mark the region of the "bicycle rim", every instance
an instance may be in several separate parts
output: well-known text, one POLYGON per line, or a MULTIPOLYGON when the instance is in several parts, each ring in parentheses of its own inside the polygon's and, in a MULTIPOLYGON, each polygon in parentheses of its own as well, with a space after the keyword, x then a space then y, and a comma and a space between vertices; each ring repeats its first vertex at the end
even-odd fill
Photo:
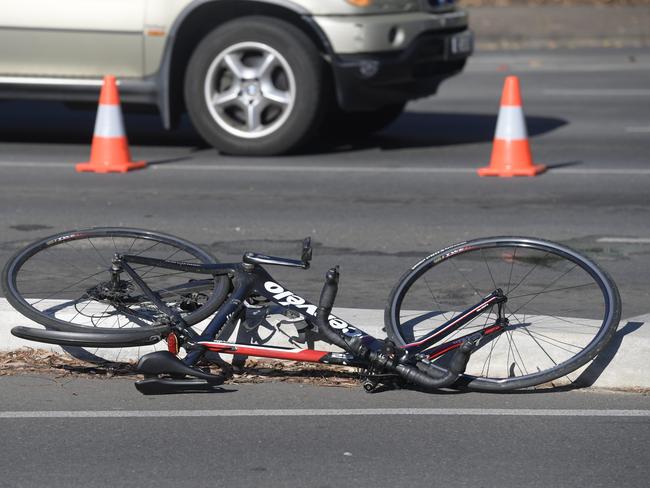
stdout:
MULTIPOLYGON (((503 308, 509 323, 503 332, 482 339, 477 350, 471 356, 466 373, 460 383, 477 390, 502 390, 535 386, 565 377, 565 381, 574 381, 577 376, 566 376, 595 357, 615 332, 620 316, 620 299, 615 285, 604 271, 589 260, 570 248, 544 240, 512 237, 482 239, 458 244, 432 254, 415 265, 402 277, 391 293, 385 315, 387 331, 396 343, 403 345, 421 338, 496 289, 502 289, 508 300, 503 308)), ((495 323, 498 309, 495 305, 443 340, 445 342, 482 329, 495 323)), ((438 360, 443 364, 449 353, 438 360)))

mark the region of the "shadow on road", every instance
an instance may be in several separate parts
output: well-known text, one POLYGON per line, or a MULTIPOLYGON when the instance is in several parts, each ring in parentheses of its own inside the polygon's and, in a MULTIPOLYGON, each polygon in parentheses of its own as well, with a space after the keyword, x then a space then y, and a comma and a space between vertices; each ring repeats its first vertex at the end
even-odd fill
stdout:
MULTIPOLYGON (((389 148, 424 146, 443 146, 472 143, 489 142, 493 140, 497 119, 496 115, 489 115, 473 113, 436 113, 406 112, 391 126, 379 135, 385 139, 384 145, 389 148)), ((526 119, 529 136, 534 137, 550 132, 569 123, 565 119, 536 116, 527 116, 526 119)))
MULTIPOLYGON (((420 112, 405 112, 397 121, 379 133, 366 137, 324 137, 321 133, 318 144, 313 144, 301 154, 311 154, 354 151, 375 148, 386 150, 425 147, 450 146, 464 144, 492 142, 496 123, 496 116, 476 113, 420 112)), ((72 109, 62 103, 42 101, 5 101, 0 104, 3 116, 0 120, 0 141, 11 142, 76 144, 89 144, 92 137, 95 118, 95 110, 72 109)), ((194 130, 185 115, 177 130, 165 131, 157 113, 141 113, 125 110, 125 124, 130 143, 134 145, 153 146, 189 146, 195 149, 208 149, 209 147, 194 130)), ((564 119, 531 115, 527 117, 528 132, 532 138, 549 132, 570 123, 564 119)))
MULTIPOLYGON (((311 146, 300 154, 304 155, 325 153, 348 152, 367 149, 396 150, 414 148, 439 147, 479 143, 487 143, 493 140, 498 116, 474 113, 426 112, 405 112, 398 120, 380 132, 363 137, 348 139, 338 136, 334 138, 321 139, 320 143, 311 146)), ((537 116, 526 116, 529 137, 534 137, 550 132, 570 123, 566 119, 537 116)))
MULTIPOLYGON (((3 115, 0 119, 0 141, 7 142, 70 144, 90 144, 95 122, 96 108, 87 109, 71 108, 60 102, 36 101, 0 101, 0 109, 3 115)), ((125 124, 129 142, 133 145, 156 146, 186 146, 202 148, 208 147, 184 117, 179 128, 173 131, 166 131, 157 112, 147 109, 125 112, 125 124)))

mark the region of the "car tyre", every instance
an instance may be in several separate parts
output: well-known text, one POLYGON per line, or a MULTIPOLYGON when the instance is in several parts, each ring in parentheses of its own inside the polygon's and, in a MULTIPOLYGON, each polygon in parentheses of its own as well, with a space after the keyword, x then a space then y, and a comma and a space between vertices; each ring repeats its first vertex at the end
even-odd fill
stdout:
POLYGON ((241 155, 273 155, 293 151, 306 143, 314 134, 321 122, 325 89, 323 60, 317 48, 305 33, 289 23, 271 17, 249 17, 228 22, 210 32, 196 47, 186 69, 184 84, 184 99, 191 121, 201 136, 210 144, 225 153, 241 155))

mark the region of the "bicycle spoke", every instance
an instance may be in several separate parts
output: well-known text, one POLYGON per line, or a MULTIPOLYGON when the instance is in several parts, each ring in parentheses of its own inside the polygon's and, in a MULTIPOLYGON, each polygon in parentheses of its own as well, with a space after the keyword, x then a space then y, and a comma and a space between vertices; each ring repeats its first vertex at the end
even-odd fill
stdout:
MULTIPOLYGON (((559 349, 571 354, 575 354, 581 351, 582 347, 545 335, 538 332, 530 329, 526 329, 526 332, 538 338, 539 341, 549 345, 554 346, 559 349), (561 347, 563 346, 569 346, 567 347, 561 347)), ((517 332, 522 332, 517 329, 513 330, 517 332)))
POLYGON ((517 248, 515 248, 511 260, 510 272, 509 274, 508 283, 506 289, 506 294, 508 297, 510 293, 510 289, 512 282, 512 276, 514 269, 514 265, 516 261, 516 258, 517 248))
MULTIPOLYGON (((45 300, 51 299, 55 294, 61 293, 68 290, 74 286, 88 280, 94 276, 95 275, 91 275, 91 276, 86 277, 62 289, 58 290, 55 291, 48 296, 30 304, 32 306, 41 302, 45 300)), ((96 273, 94 274, 97 275, 103 273, 103 271, 96 273)))
MULTIPOLYGON (((520 286, 533 271, 539 266, 539 262, 535 264, 535 266, 530 269, 523 278, 519 281, 515 287, 510 290, 510 294, 511 293, 520 286)), ((540 263, 544 258, 545 260, 549 253, 548 252, 541 258, 540 263)))
POLYGON ((480 296, 485 295, 479 291, 473 284, 460 270, 456 264, 452 259, 452 263, 456 269, 456 270, 470 286, 474 291, 476 295, 480 296))
POLYGON ((545 291, 514 296, 515 297, 509 297, 510 300, 526 297, 534 295, 539 295, 558 292, 587 287, 591 287, 596 286, 595 283, 588 283, 586 284, 563 287, 545 291))
POLYGON ((492 341, 490 343, 490 350, 486 359, 483 366, 483 370, 481 371, 485 371, 485 376, 489 376, 489 372, 493 353, 497 345, 503 334, 501 334, 492 341), (487 365, 487 369, 485 369, 486 363, 487 365))
MULTIPOLYGON (((512 331, 506 331, 509 335, 509 342, 510 340, 513 347, 513 349, 518 357, 520 362, 516 363, 519 368, 520 372, 525 375, 529 374, 528 370, 525 363, 524 357, 521 353, 517 345, 513 335, 512 331)), ((507 369, 509 364, 506 364, 507 369)))
MULTIPOLYGON (((574 321, 568 320, 568 318, 564 318, 556 315, 549 314, 544 317, 549 317, 559 321, 564 322, 568 324, 595 329, 601 328, 597 325, 590 324, 574 321)), ((541 317, 543 314, 535 309, 529 309, 533 312, 538 313, 541 317)))
POLYGON ((93 301, 89 300, 87 302, 81 310, 80 310, 75 307, 75 310, 77 310, 77 312, 73 318, 72 317, 71 322, 75 322, 74 321, 79 315, 83 315, 83 313, 85 310, 93 301))
POLYGON ((110 263, 108 263, 102 254, 98 251, 91 238, 87 238, 88 241, 96 252, 97 254, 100 258, 106 265, 109 269, 110 267, 110 263))
POLYGON ((427 287, 428 288, 435 303, 438 308, 442 313, 442 314, 445 319, 445 321, 449 321, 446 315, 442 310, 441 306, 436 298, 434 293, 429 282, 425 279, 427 278, 423 276, 423 279, 427 287))
POLYGON ((494 277, 487 261, 484 254, 483 249, 481 249, 481 255, 485 264, 489 275, 493 284, 495 290, 498 288, 494 279, 494 277))
POLYGON ((552 286, 560 279, 565 276, 578 266, 574 264, 574 266, 559 276, 545 287, 542 291, 543 292, 536 293, 535 296, 522 305, 517 309, 512 313, 516 313, 521 309, 533 301, 545 291, 548 287, 552 286))

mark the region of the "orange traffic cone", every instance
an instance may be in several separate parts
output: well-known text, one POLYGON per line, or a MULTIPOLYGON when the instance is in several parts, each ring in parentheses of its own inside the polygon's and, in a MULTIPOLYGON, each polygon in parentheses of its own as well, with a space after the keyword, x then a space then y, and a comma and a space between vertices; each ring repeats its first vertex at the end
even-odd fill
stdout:
POLYGON ((76 172, 95 172, 99 173, 118 172, 123 172, 146 167, 146 161, 132 162, 123 122, 118 90, 114 76, 105 76, 100 95, 89 162, 76 165, 76 172))
POLYGON ((532 158, 522 106, 519 83, 519 79, 515 76, 508 76, 504 84, 493 147, 490 164, 489 166, 478 169, 478 175, 483 176, 499 176, 503 177, 524 176, 534 176, 546 170, 545 165, 534 165, 532 158))

